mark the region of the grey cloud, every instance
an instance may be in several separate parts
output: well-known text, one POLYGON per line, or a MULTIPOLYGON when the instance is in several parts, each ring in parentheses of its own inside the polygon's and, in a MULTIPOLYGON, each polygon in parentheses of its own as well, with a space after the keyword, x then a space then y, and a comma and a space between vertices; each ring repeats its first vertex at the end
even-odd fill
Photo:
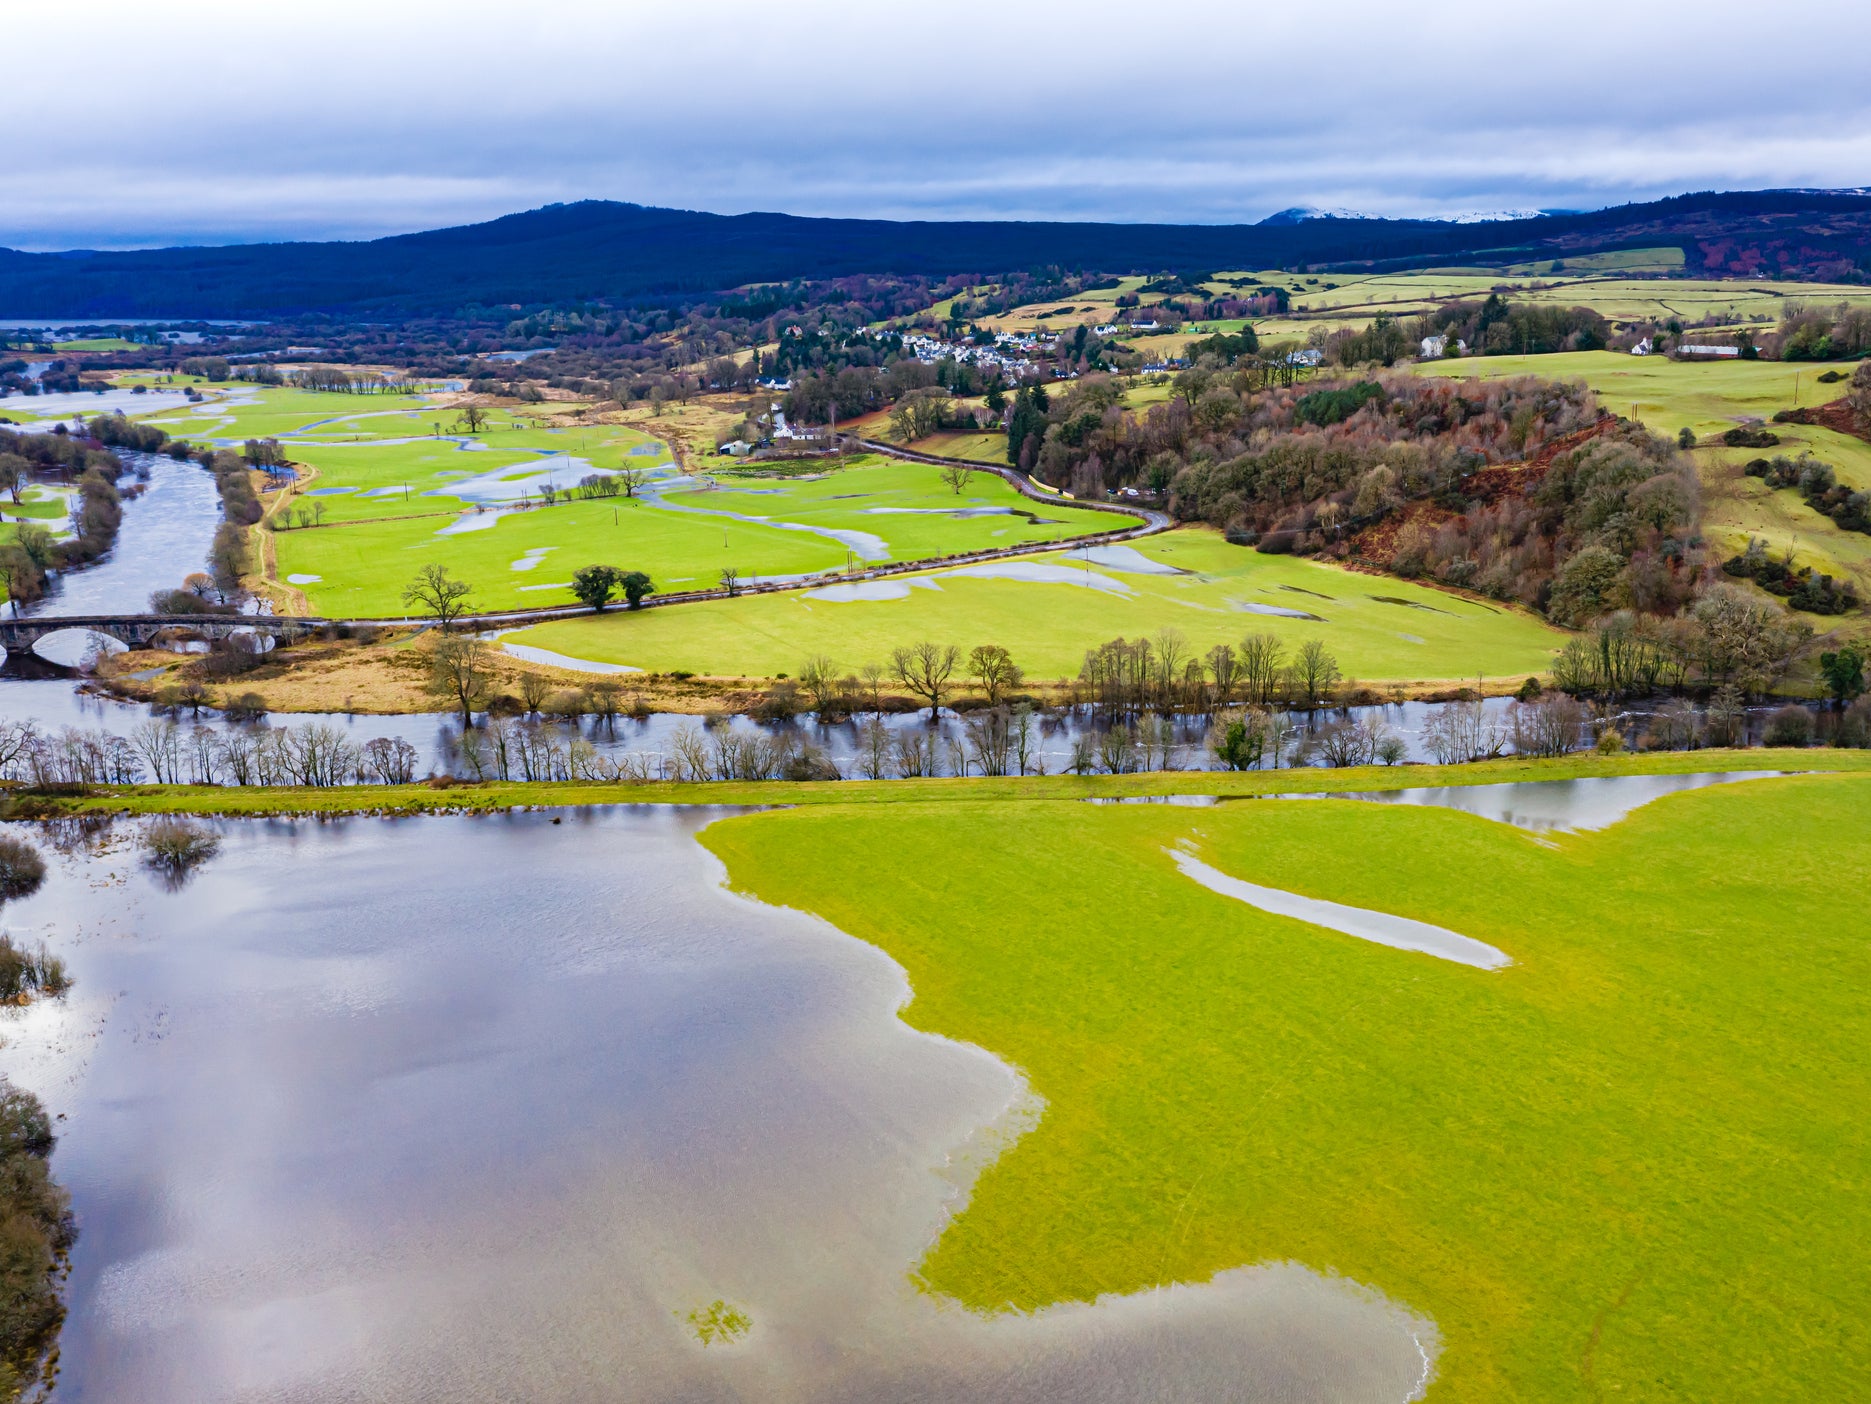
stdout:
MULTIPOLYGON (((19 65, 10 73, 16 110, 60 114, 11 148, 0 211, 0 242, 26 248, 279 237, 359 237, 483 218, 553 200, 600 197, 719 210, 908 217, 1245 221, 1297 202, 1396 214, 1605 204, 1695 188, 1871 184, 1871 94, 1849 74, 1742 82, 1736 40, 1764 22, 1759 8, 1720 0, 1635 4, 1590 0, 1539 13, 1472 0, 1255 11, 1233 4, 1162 0, 1144 18, 1134 4, 881 6, 806 0, 784 7, 725 0, 709 7, 533 0, 527 5, 329 2, 313 11, 189 0, 162 6, 96 3, 82 34, 65 7, 42 6, 11 21, 16 52, 79 55, 83 62, 19 65)), ((1774 11, 1775 30, 1810 35, 1841 56, 1871 48, 1871 6, 1797 0, 1774 11)))

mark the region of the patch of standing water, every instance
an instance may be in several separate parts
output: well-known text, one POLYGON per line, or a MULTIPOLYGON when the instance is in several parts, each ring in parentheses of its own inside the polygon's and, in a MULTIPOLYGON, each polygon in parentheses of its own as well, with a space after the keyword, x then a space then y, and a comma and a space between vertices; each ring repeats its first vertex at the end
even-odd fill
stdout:
MULTIPOLYGON (((644 485, 639 491, 638 497, 648 505, 666 510, 726 518, 777 529, 809 533, 836 541, 863 561, 883 561, 891 559, 887 542, 877 535, 853 529, 839 529, 797 522, 784 521, 717 508, 707 508, 670 500, 667 490, 694 484, 693 477, 682 476, 644 485)), ((701 493, 684 495, 707 496, 701 493)))
POLYGON ((1067 553, 1070 559, 1086 562, 1121 572, 1156 575, 1181 575, 1190 573, 1181 568, 1152 559, 1130 546, 1116 544, 1082 547, 1067 553))
POLYGON ((111 389, 101 393, 89 391, 47 393, 34 396, 11 396, 0 398, 0 416, 22 421, 29 429, 49 429, 53 423, 68 423, 76 416, 88 418, 115 413, 142 415, 180 408, 190 403, 182 390, 152 390, 139 394, 130 389, 111 389))
POLYGON ((639 673, 644 670, 632 666, 581 659, 528 645, 503 643, 503 651, 523 660, 585 673, 608 675, 639 673))
POLYGON ((536 568, 555 547, 531 548, 519 558, 510 563, 510 570, 518 572, 530 571, 536 568))
POLYGON ((1209 890, 1273 915, 1295 919, 1380 945, 1421 953, 1488 971, 1512 964, 1510 956, 1491 945, 1437 926, 1407 918, 1252 884, 1226 874, 1180 849, 1171 855, 1181 873, 1209 890))
POLYGON ((438 530, 435 535, 446 536, 493 529, 501 521, 501 514, 493 511, 481 511, 470 513, 464 513, 446 526, 438 530))
POLYGON ((1326 622, 1324 618, 1313 613, 1301 610, 1258 602, 1234 600, 1229 602, 1233 607, 1242 611, 1267 616, 1321 622, 1326 622))
POLYGON ((174 892, 113 851, 60 859, 42 891, 7 908, 17 930, 52 932, 78 983, 69 999, 10 1013, 0 1068, 63 1118, 53 1164, 84 1227, 71 1258, 60 1397, 145 1404, 306 1404, 362 1396, 430 1404, 480 1396, 559 1404, 644 1400, 958 1404, 1272 1399, 1403 1400, 1421 1390, 1434 1328, 1368 1291, 1283 1263, 1037 1313, 978 1316, 919 1292, 908 1279, 981 1167, 1005 1150, 1030 1099, 1015 1072, 980 1049, 912 1031, 895 1016, 911 993, 899 965, 811 917, 735 897, 693 834, 715 814, 648 807, 465 818, 221 823, 222 851, 174 892), (681 1323, 719 1301, 751 1324, 733 1344, 703 1349, 681 1323), (317 883, 280 883, 290 870, 316 871, 317 883))
POLYGON ((1136 592, 1128 584, 1088 570, 1040 562, 1008 561, 961 567, 940 572, 942 576, 1001 579, 1032 583, 1053 583, 1086 587, 1113 594, 1129 596, 1136 592))
POLYGON ((1667 795, 1719 784, 1783 776, 1782 771, 1735 771, 1661 775, 1639 775, 1465 786, 1416 787, 1391 791, 1338 792, 1321 795, 1286 794, 1281 799, 1346 799, 1378 803, 1425 805, 1454 809, 1536 832, 1603 830, 1638 808, 1667 795))
POLYGON ((804 597, 831 602, 888 601, 907 598, 913 588, 939 591, 941 587, 937 581, 924 577, 910 579, 890 579, 836 584, 806 591, 804 597))
POLYGON ((302 574, 290 574, 286 577, 288 584, 299 585, 322 583, 322 576, 315 574, 302 574))

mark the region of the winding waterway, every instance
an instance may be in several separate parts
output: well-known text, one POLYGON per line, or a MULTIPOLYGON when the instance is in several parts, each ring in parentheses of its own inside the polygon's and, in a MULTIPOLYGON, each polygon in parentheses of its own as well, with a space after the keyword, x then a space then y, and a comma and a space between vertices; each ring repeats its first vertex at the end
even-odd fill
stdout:
POLYGON ((1434 1328, 1369 1292, 1286 1264, 1025 1316, 983 1318, 917 1292, 909 1276, 977 1171, 1042 1111, 1013 1071, 983 1051, 914 1032, 894 1017, 909 988, 894 962, 812 918, 731 896, 693 832, 720 812, 621 809, 469 818, 225 823, 223 851, 179 891, 146 876, 121 831, 95 833, 59 860, 42 892, 5 910, 9 930, 54 940, 79 982, 69 1000, 6 1013, 0 1070, 43 1097, 60 1122, 55 1169, 71 1190, 81 1234, 73 1259, 59 1398, 149 1404, 367 1401, 960 1401, 1405 1400, 1420 1388, 1435 1350, 1434 1328), (720 1300, 752 1323, 741 1340, 704 1347, 688 1318, 720 1300))
POLYGON ((96 563, 51 577, 45 596, 20 610, 23 615, 39 617, 88 616, 147 612, 151 592, 179 587, 186 575, 205 569, 209 549, 221 515, 214 477, 193 462, 181 462, 167 456, 117 450, 124 462, 149 471, 148 488, 125 503, 119 535, 108 553, 96 563))

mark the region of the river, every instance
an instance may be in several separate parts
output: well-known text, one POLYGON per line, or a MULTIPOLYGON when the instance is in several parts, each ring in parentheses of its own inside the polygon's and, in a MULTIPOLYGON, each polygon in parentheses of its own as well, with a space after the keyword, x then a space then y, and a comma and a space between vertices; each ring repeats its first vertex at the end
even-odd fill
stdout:
POLYGON ((0 1070, 41 1096, 59 1121, 54 1171, 71 1190, 80 1230, 68 1285, 60 1399, 202 1404, 525 1399, 534 1404, 734 1400, 1040 1404, 1299 1399, 1398 1401, 1413 1396, 1436 1346, 1433 1328, 1370 1291, 1290 1265, 1240 1268, 1210 1281, 1017 1316, 982 1318, 917 1292, 908 1277, 979 1169, 1040 1112, 1014 1071, 979 1049, 914 1032, 895 1017, 909 986, 892 960, 814 919, 731 895, 693 833, 725 812, 625 808, 472 818, 222 823, 223 849, 180 890, 151 877, 128 847, 134 828, 75 833, 40 893, 5 909, 13 933, 50 938, 78 980, 68 999, 5 1012, 0 1070), (739 1341, 703 1346, 690 1317, 722 1301, 750 1322, 739 1341))
POLYGON ((119 536, 108 553, 96 563, 52 577, 45 595, 20 612, 37 618, 147 612, 151 592, 179 587, 185 575, 203 570, 219 518, 219 499, 213 476, 193 462, 181 462, 166 456, 118 450, 119 456, 132 467, 149 471, 148 484, 142 493, 125 502, 119 536))

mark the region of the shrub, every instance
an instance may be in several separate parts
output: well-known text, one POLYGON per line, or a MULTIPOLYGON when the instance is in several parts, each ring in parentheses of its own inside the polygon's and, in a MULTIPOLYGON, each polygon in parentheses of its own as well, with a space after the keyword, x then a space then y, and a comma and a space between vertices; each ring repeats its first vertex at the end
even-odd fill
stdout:
POLYGON ((46 871, 44 861, 35 847, 26 841, 10 835, 0 835, 0 901, 29 895, 42 884, 46 871))
POLYGON ((1623 736, 1614 728, 1608 727, 1598 738, 1594 748, 1599 756, 1613 756, 1623 753, 1626 748, 1623 736))
POLYGON ((1855 700, 1839 718, 1832 739, 1834 746, 1860 748, 1871 747, 1871 696, 1862 696, 1855 700))
POLYGON ((1811 742, 1814 727, 1812 714, 1804 705, 1790 704, 1776 711, 1769 720, 1765 734, 1765 745, 1777 747, 1805 747, 1811 742))
POLYGON ((23 1397, 37 1380, 55 1344, 64 1313, 58 1294, 63 1272, 63 1257, 76 1237, 67 1195, 51 1178, 45 1162, 53 1147, 50 1121, 37 1099, 0 1078, 0 1223, 4 1223, 4 1256, 0 1263, 0 1389, 9 1398, 23 1397))
POLYGON ((0 1003, 25 1004, 35 993, 57 998, 66 993, 73 983, 62 960, 51 954, 42 942, 35 950, 20 946, 4 935, 0 935, 0 1003))
POLYGON ((223 709, 223 715, 226 720, 232 722, 247 722, 256 721, 265 716, 267 709, 265 701, 259 694, 250 691, 239 694, 225 703, 223 709))
POLYGON ((166 817, 155 820, 144 833, 141 840, 147 862, 153 867, 174 874, 180 874, 207 860, 219 848, 219 836, 201 825, 187 819, 166 817))

